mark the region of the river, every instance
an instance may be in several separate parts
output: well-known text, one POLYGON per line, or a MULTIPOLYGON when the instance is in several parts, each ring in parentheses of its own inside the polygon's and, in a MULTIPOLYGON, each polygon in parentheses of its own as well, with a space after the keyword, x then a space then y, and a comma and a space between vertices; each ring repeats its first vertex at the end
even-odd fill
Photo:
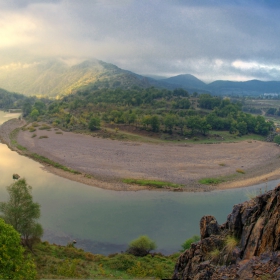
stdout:
MULTIPOLYGON (((147 235, 156 242, 158 251, 168 255, 181 249, 181 244, 188 238, 195 234, 199 234, 199 221, 203 215, 214 215, 220 224, 225 222, 227 216, 232 210, 233 205, 240 203, 248 199, 248 193, 262 191, 276 187, 280 180, 276 180, 247 188, 200 193, 147 191, 128 192, 104 190, 65 179, 47 172, 42 165, 9 149, 6 145, 0 143, 0 200, 4 202, 8 198, 6 187, 13 183, 12 174, 17 173, 27 181, 33 188, 33 200, 41 205, 41 215, 40 222, 44 229, 44 235, 42 239, 53 243, 65 245, 74 239, 78 242, 76 247, 82 248, 93 253, 108 254, 125 250, 129 242, 141 235, 147 235)), ((14 116, 0 111, 0 124, 14 116)))

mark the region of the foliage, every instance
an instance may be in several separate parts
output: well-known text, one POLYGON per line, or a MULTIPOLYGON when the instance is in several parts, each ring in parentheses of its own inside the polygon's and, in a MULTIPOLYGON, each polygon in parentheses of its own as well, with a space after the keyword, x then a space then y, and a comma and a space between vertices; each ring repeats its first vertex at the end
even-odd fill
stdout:
POLYGON ((100 118, 96 117, 91 117, 90 122, 89 120, 89 124, 88 126, 91 131, 97 130, 100 129, 100 118))
POLYGON ((209 185, 215 185, 223 182, 225 181, 221 178, 204 178, 200 180, 199 179, 199 183, 209 185))
POLYGON ((24 256, 24 250, 20 243, 20 236, 18 232, 10 225, 6 224, 3 219, 0 218, 0 279, 36 279, 36 272, 34 263, 29 256, 24 256))
POLYGON ((182 251, 184 251, 190 248, 192 243, 194 243, 200 240, 200 237, 197 235, 195 235, 185 241, 181 246, 183 249, 182 251))
POLYGON ((174 268, 174 264, 179 255, 178 253, 170 256, 165 256, 158 254, 148 255, 144 257, 137 257, 126 253, 114 254, 107 256, 92 254, 76 248, 71 248, 63 246, 51 245, 47 242, 43 242, 41 243, 37 243, 34 247, 36 266, 38 271, 38 276, 45 279, 62 278, 70 277, 75 278, 97 279, 104 278, 117 278, 128 279, 136 277, 141 274, 145 277, 171 278, 174 268))
POLYGON ((280 135, 276 135, 273 140, 276 144, 280 145, 280 135))
POLYGON ((133 255, 136 256, 145 256, 152 250, 156 249, 156 243, 149 238, 148 236, 144 235, 143 235, 134 240, 129 243, 129 247, 127 251, 128 253, 133 255))
POLYGON ((42 227, 37 221, 40 216, 40 206, 38 203, 34 203, 31 193, 32 187, 28 186, 25 179, 20 179, 6 188, 9 194, 9 202, 0 202, 0 210, 3 214, 5 222, 13 226, 15 230, 19 232, 23 240, 24 244, 31 247, 35 240, 41 237, 43 233, 42 227))
POLYGON ((130 89, 112 88, 100 88, 95 86, 86 86, 75 93, 65 97, 60 100, 29 100, 28 105, 24 105, 26 117, 32 120, 45 120, 64 130, 93 131, 99 129, 102 120, 102 126, 109 127, 114 123, 114 128, 119 129, 124 125, 133 126, 133 131, 138 132, 143 130, 156 132, 153 136, 161 137, 162 134, 166 133, 180 137, 189 136, 203 137, 209 134, 211 130, 228 131, 235 135, 242 136, 252 133, 266 136, 274 126, 273 122, 267 122, 263 116, 253 116, 242 111, 242 107, 240 102, 233 101, 212 96, 209 94, 202 94, 190 97, 186 91, 181 89, 170 90, 153 88, 140 88, 134 87, 130 89), (190 106, 194 105, 195 109, 190 106), (198 104, 198 109, 195 104, 198 104))

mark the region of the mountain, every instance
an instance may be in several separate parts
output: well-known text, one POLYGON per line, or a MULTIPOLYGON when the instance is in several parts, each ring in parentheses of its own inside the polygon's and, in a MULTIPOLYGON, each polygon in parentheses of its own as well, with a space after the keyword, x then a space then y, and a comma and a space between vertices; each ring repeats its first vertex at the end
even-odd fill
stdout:
POLYGON ((0 86, 10 91, 15 91, 27 95, 48 96, 53 97, 70 94, 73 91, 85 86, 92 85, 98 87, 108 87, 112 88, 119 87, 127 88, 135 86, 144 87, 144 88, 153 86, 174 89, 172 85, 136 74, 132 72, 118 68, 117 66, 98 60, 88 60, 78 64, 71 66, 60 60, 51 59, 53 60, 44 60, 37 62, 24 65, 19 64, 14 67, 0 68, 0 86))
POLYGON ((228 94, 235 93, 233 94, 255 95, 259 95, 265 93, 280 93, 280 81, 268 81, 252 80, 243 82, 223 81, 219 80, 211 83, 207 85, 207 89, 213 93, 216 94, 228 94))
POLYGON ((172 279, 180 279, 189 280, 193 279, 202 280, 206 279, 210 280, 225 279, 280 279, 280 241, 279 237, 280 227, 279 219, 280 207, 280 186, 277 186, 274 190, 267 192, 241 204, 234 205, 232 213, 228 215, 227 220, 224 224, 218 225, 217 220, 212 216, 203 216, 200 222, 200 231, 201 239, 198 243, 193 243, 190 248, 181 254, 175 266, 174 274, 172 279))
POLYGON ((248 95, 259 95, 265 93, 280 93, 280 81, 274 81, 266 82, 255 80, 245 82, 217 81, 207 84, 198 79, 194 76, 189 74, 185 74, 163 79, 154 76, 154 78, 142 76, 127 70, 123 70, 115 65, 94 59, 88 60, 71 66, 64 61, 59 59, 43 59, 27 63, 17 63, 0 67, 0 87, 12 92, 17 92, 28 95, 55 97, 66 95, 86 86, 93 88, 116 88, 120 87, 126 89, 134 87, 138 87, 145 88, 154 86, 154 87, 172 90, 176 88, 182 88, 186 90, 190 93, 196 92, 201 93, 209 93, 223 95, 231 94, 248 95))
POLYGON ((176 85, 178 87, 188 88, 201 89, 205 89, 207 85, 203 82, 194 76, 190 74, 181 74, 183 75, 179 75, 161 80, 161 81, 176 85))

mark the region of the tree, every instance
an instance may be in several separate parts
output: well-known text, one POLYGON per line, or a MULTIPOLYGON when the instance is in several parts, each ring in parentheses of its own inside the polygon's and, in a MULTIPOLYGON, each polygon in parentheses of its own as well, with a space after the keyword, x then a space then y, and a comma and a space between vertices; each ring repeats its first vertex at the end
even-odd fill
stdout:
POLYGON ((152 250, 156 249, 156 243, 149 238, 148 236, 144 235, 145 236, 141 236, 134 240, 129 243, 129 250, 128 248, 127 252, 134 255, 135 256, 146 256, 152 250))
POLYGON ((280 135, 276 135, 273 140, 276 144, 280 145, 280 135))
POLYGON ((91 117, 90 122, 89 120, 89 124, 88 126, 91 131, 97 130, 100 129, 100 119, 97 117, 91 117))
POLYGON ((158 116, 155 115, 151 117, 150 120, 150 124, 152 128, 152 131, 156 132, 159 131, 160 125, 159 119, 158 116))
POLYGON ((25 179, 20 179, 6 188, 8 192, 10 197, 8 202, 0 202, 0 210, 3 214, 3 218, 5 222, 13 226, 15 230, 19 232, 21 236, 24 245, 28 246, 31 250, 33 244, 35 240, 41 237, 43 233, 43 230, 41 226, 37 221, 40 216, 40 206, 38 203, 34 203, 31 193, 32 187, 28 186, 25 179))
POLYGON ((184 251, 190 248, 192 243, 194 243, 200 240, 200 237, 197 235, 195 235, 193 236, 185 241, 182 245, 181 245, 183 249, 182 251, 184 251))
POLYGON ((0 218, 0 279, 36 279, 36 271, 35 266, 33 262, 29 256, 24 257, 24 248, 20 244, 20 236, 18 232, 10 225, 6 224, 3 219, 0 218))
POLYGON ((38 110, 34 108, 30 114, 31 118, 35 121, 36 121, 39 115, 39 111, 38 110))

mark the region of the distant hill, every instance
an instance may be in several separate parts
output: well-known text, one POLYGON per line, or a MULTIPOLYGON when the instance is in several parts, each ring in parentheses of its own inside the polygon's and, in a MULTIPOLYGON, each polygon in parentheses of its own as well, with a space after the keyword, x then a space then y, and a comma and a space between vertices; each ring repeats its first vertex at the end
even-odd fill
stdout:
POLYGON ((267 81, 253 80, 242 82, 224 81, 218 80, 220 81, 215 81, 207 85, 207 89, 213 93, 218 94, 228 94, 235 93, 233 94, 253 95, 257 95, 265 93, 280 93, 280 81, 267 81))
POLYGON ((208 86, 206 84, 194 76, 190 74, 184 74, 180 75, 164 79, 160 80, 171 84, 173 84, 181 87, 188 88, 200 89, 204 89, 208 86))
POLYGON ((121 88, 128 89, 134 87, 147 88, 153 86, 157 88, 165 88, 171 90, 178 88, 182 88, 186 90, 190 93, 196 92, 201 93, 209 93, 223 95, 225 94, 256 95, 275 92, 280 94, 280 82, 276 81, 266 82, 255 80, 245 82, 217 81, 207 84, 198 79, 194 76, 189 74, 185 74, 163 79, 154 78, 142 76, 120 68, 115 65, 94 59, 88 60, 78 64, 71 66, 59 59, 49 59, 23 64, 14 64, 9 67, 0 67, 0 88, 4 88, 11 92, 17 92, 28 95, 55 97, 69 94, 84 87, 97 88, 121 88))
POLYGON ((142 76, 126 70, 121 69, 114 65, 98 60, 88 60, 72 66, 69 66, 65 63, 59 60, 47 60, 15 68, 0 69, 0 86, 10 91, 15 91, 27 95, 48 96, 52 97, 70 94, 72 91, 91 84, 97 87, 105 87, 114 88, 118 87, 127 88, 134 86, 144 87, 144 88, 153 86, 173 89, 175 87, 166 83, 142 76))

